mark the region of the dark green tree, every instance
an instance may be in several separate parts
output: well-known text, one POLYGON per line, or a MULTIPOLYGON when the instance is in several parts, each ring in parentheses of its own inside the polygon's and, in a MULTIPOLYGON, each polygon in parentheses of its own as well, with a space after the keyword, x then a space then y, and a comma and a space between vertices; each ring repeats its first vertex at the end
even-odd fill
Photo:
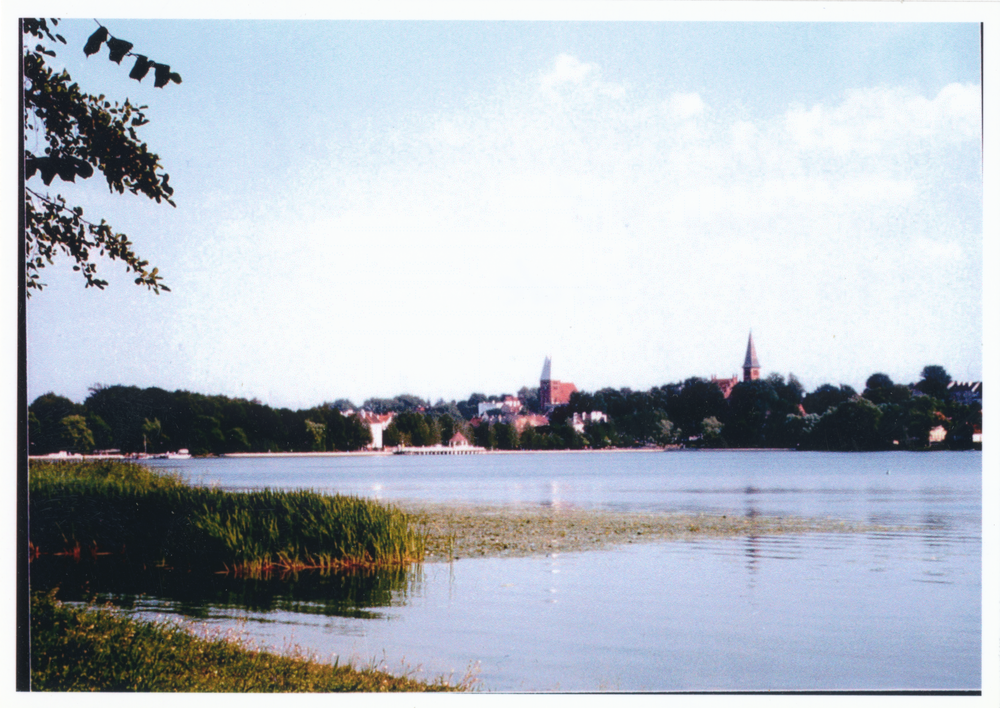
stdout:
POLYGON ((708 380, 696 377, 692 377, 684 381, 677 392, 669 398, 668 418, 680 428, 682 437, 696 436, 701 434, 701 422, 706 418, 714 417, 721 420, 725 415, 726 407, 726 399, 717 385, 708 380))
POLYGON ((897 404, 906 402, 912 395, 908 386, 896 384, 886 374, 876 373, 869 377, 866 382, 866 387, 861 396, 876 404, 891 403, 897 404))
POLYGON ((620 441, 614 423, 610 421, 588 422, 584 429, 584 433, 588 446, 594 449, 602 449, 620 446, 620 441))
POLYGON ((724 428, 724 424, 714 417, 709 417, 702 420, 699 427, 700 439, 699 444, 705 447, 714 448, 725 446, 725 441, 722 434, 724 428))
POLYGON ((493 427, 484 419, 474 428, 475 444, 486 449, 495 449, 497 441, 493 427))
POLYGON ((449 442, 456 432, 456 424, 454 418, 449 414, 442 414, 437 420, 440 431, 441 440, 445 445, 449 442))
POLYGON ((147 418, 143 422, 141 428, 143 436, 144 446, 144 451, 153 452, 161 452, 162 430, 162 425, 158 418, 154 418, 151 420, 147 418))
POLYGON ((950 375, 942 366, 936 365, 928 365, 922 371, 921 380, 916 387, 923 393, 943 401, 948 398, 948 385, 953 381, 950 375))
MULTIPOLYGON (((53 31, 59 20, 21 19, 22 51, 22 100, 24 204, 24 242, 27 292, 44 287, 39 272, 58 255, 71 257, 74 269, 84 275, 86 287, 104 288, 108 283, 97 276, 94 253, 125 264, 126 271, 135 273, 135 282, 157 293, 167 288, 157 270, 135 252, 126 234, 116 233, 106 221, 86 220, 82 207, 70 205, 62 195, 46 190, 57 176, 63 183, 86 179, 100 171, 112 192, 140 195, 173 205, 169 176, 162 169, 159 158, 139 139, 137 129, 148 123, 144 106, 107 101, 104 96, 84 93, 65 70, 57 74, 46 64, 46 58, 56 56, 52 46, 67 41, 53 31)), ((88 57, 107 45, 110 60, 119 63, 127 56, 137 59, 129 76, 141 81, 152 69, 156 88, 182 79, 167 66, 131 52, 133 44, 112 35, 101 25, 83 48, 88 57)))
POLYGON ((538 387, 522 387, 518 392, 518 397, 522 402, 524 407, 531 413, 539 414, 541 411, 540 392, 538 387))
POLYGON ((822 415, 831 407, 835 407, 857 395, 856 391, 851 387, 846 385, 834 386, 830 384, 824 384, 805 396, 802 404, 807 413, 822 415))
POLYGON ((882 409, 866 398, 858 397, 846 402, 822 415, 813 429, 805 446, 814 449, 836 451, 869 451, 881 449, 887 446, 880 430, 880 424, 883 413, 882 409))
POLYGON ((251 450, 251 444, 244 430, 238 427, 227 430, 225 435, 226 441, 226 452, 246 452, 251 450))
MULTIPOLYGON (((730 446, 743 447, 758 447, 766 444, 767 438, 765 427, 769 418, 779 403, 778 395, 769 381, 759 379, 740 383, 733 387, 728 400, 728 412, 724 419, 725 425, 725 439, 730 446)), ((783 421, 784 412, 780 416, 783 421)))
POLYGON ((506 423, 496 423, 494 427, 497 448, 501 450, 514 450, 518 448, 519 443, 517 430, 514 425, 506 423))
POLYGON ((68 451, 78 453, 90 453, 94 448, 94 439, 83 415, 70 415, 60 420, 60 433, 61 447, 68 451))
POLYGON ((396 447, 404 443, 402 435, 394 420, 388 424, 383 432, 383 446, 386 448, 396 447))
POLYGON ((64 449, 62 436, 63 430, 62 421, 69 416, 86 415, 85 407, 75 403, 69 399, 50 392, 36 398, 29 407, 29 450, 31 454, 44 455, 64 449))

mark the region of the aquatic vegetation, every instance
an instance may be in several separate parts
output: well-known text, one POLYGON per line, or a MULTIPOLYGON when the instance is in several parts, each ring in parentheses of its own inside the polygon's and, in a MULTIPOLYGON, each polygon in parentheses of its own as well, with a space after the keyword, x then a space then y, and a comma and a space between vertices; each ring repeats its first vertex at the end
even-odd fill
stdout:
POLYGON ((136 463, 116 461, 31 463, 29 475, 29 531, 32 554, 99 555, 120 554, 143 566, 164 565, 251 574, 317 568, 394 566, 423 559, 423 536, 411 527, 408 517, 398 509, 360 498, 303 491, 275 491, 231 492, 185 484, 178 476, 158 474, 136 463))
POLYGON ((264 651, 232 635, 203 637, 181 624, 135 620, 107 609, 78 609, 59 602, 53 593, 35 593, 31 600, 31 689, 37 691, 280 692, 331 692, 446 691, 467 690, 472 686, 469 676, 454 685, 444 678, 424 681, 408 676, 395 676, 374 666, 362 667, 325 663, 299 651, 289 655, 264 651))

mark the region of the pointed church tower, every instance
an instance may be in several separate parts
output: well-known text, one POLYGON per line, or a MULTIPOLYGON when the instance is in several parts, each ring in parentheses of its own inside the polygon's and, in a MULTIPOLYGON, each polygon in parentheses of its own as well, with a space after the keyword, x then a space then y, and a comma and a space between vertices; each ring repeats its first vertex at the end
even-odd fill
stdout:
POLYGON ((758 380, 760 373, 760 366, 757 357, 753 341, 751 332, 749 336, 745 360, 743 366, 743 382, 758 380))
POLYGON ((546 356, 544 362, 540 380, 539 395, 540 405, 543 412, 552 406, 552 391, 551 368, 551 360, 550 356, 546 356))

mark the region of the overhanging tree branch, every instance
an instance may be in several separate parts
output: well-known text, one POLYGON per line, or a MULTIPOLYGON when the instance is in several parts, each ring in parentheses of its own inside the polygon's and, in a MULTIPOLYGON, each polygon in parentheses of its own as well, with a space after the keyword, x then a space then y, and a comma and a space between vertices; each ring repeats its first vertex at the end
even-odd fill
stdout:
MULTIPOLYGON (((100 171, 112 192, 129 192, 174 206, 168 175, 162 171, 159 159, 139 138, 136 130, 149 122, 144 113, 146 106, 134 106, 128 99, 122 104, 82 92, 65 70, 57 74, 46 65, 45 58, 56 54, 40 42, 32 50, 25 41, 23 49, 23 126, 25 146, 21 168, 25 183, 38 175, 47 187, 57 177, 66 182, 75 182, 77 177, 87 179, 100 171)), ((113 231, 103 219, 98 223, 84 219, 82 207, 69 207, 61 195, 50 197, 26 186, 24 194, 25 220, 26 292, 43 287, 38 274, 59 251, 74 258, 73 269, 85 275, 86 287, 104 288, 108 283, 98 278, 90 253, 96 248, 101 256, 124 262, 127 272, 136 272, 135 282, 156 292, 167 290, 156 268, 147 270, 148 263, 135 253, 127 236, 113 231)), ((180 76, 170 72, 168 66, 131 53, 132 43, 114 37, 98 22, 99 28, 89 39, 83 50, 87 56, 95 55, 106 42, 110 59, 118 64, 125 55, 138 58, 130 76, 140 81, 152 67, 155 73, 154 86, 163 88, 170 80, 180 84, 180 76)), ((65 38, 50 31, 59 20, 27 19, 22 20, 22 37, 66 44, 65 38)))

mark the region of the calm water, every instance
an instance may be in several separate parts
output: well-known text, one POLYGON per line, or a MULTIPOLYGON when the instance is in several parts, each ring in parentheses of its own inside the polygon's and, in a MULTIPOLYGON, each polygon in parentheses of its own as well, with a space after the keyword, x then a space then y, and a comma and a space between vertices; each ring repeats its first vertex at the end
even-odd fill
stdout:
POLYGON ((221 578, 195 593, 188 584, 162 578, 129 588, 121 599, 141 613, 175 613, 241 632, 278 648, 295 644, 326 656, 382 661, 390 669, 420 667, 426 675, 463 674, 476 663, 482 689, 504 691, 866 689, 978 689, 981 684, 981 453, 875 454, 673 452, 661 453, 495 455, 460 457, 375 457, 189 460, 164 463, 192 481, 228 488, 307 488, 392 500, 541 505, 643 511, 674 511, 826 517, 908 527, 906 531, 859 534, 821 534, 640 544, 606 550, 518 559, 466 559, 383 575, 301 577, 298 583, 241 583, 221 578))

